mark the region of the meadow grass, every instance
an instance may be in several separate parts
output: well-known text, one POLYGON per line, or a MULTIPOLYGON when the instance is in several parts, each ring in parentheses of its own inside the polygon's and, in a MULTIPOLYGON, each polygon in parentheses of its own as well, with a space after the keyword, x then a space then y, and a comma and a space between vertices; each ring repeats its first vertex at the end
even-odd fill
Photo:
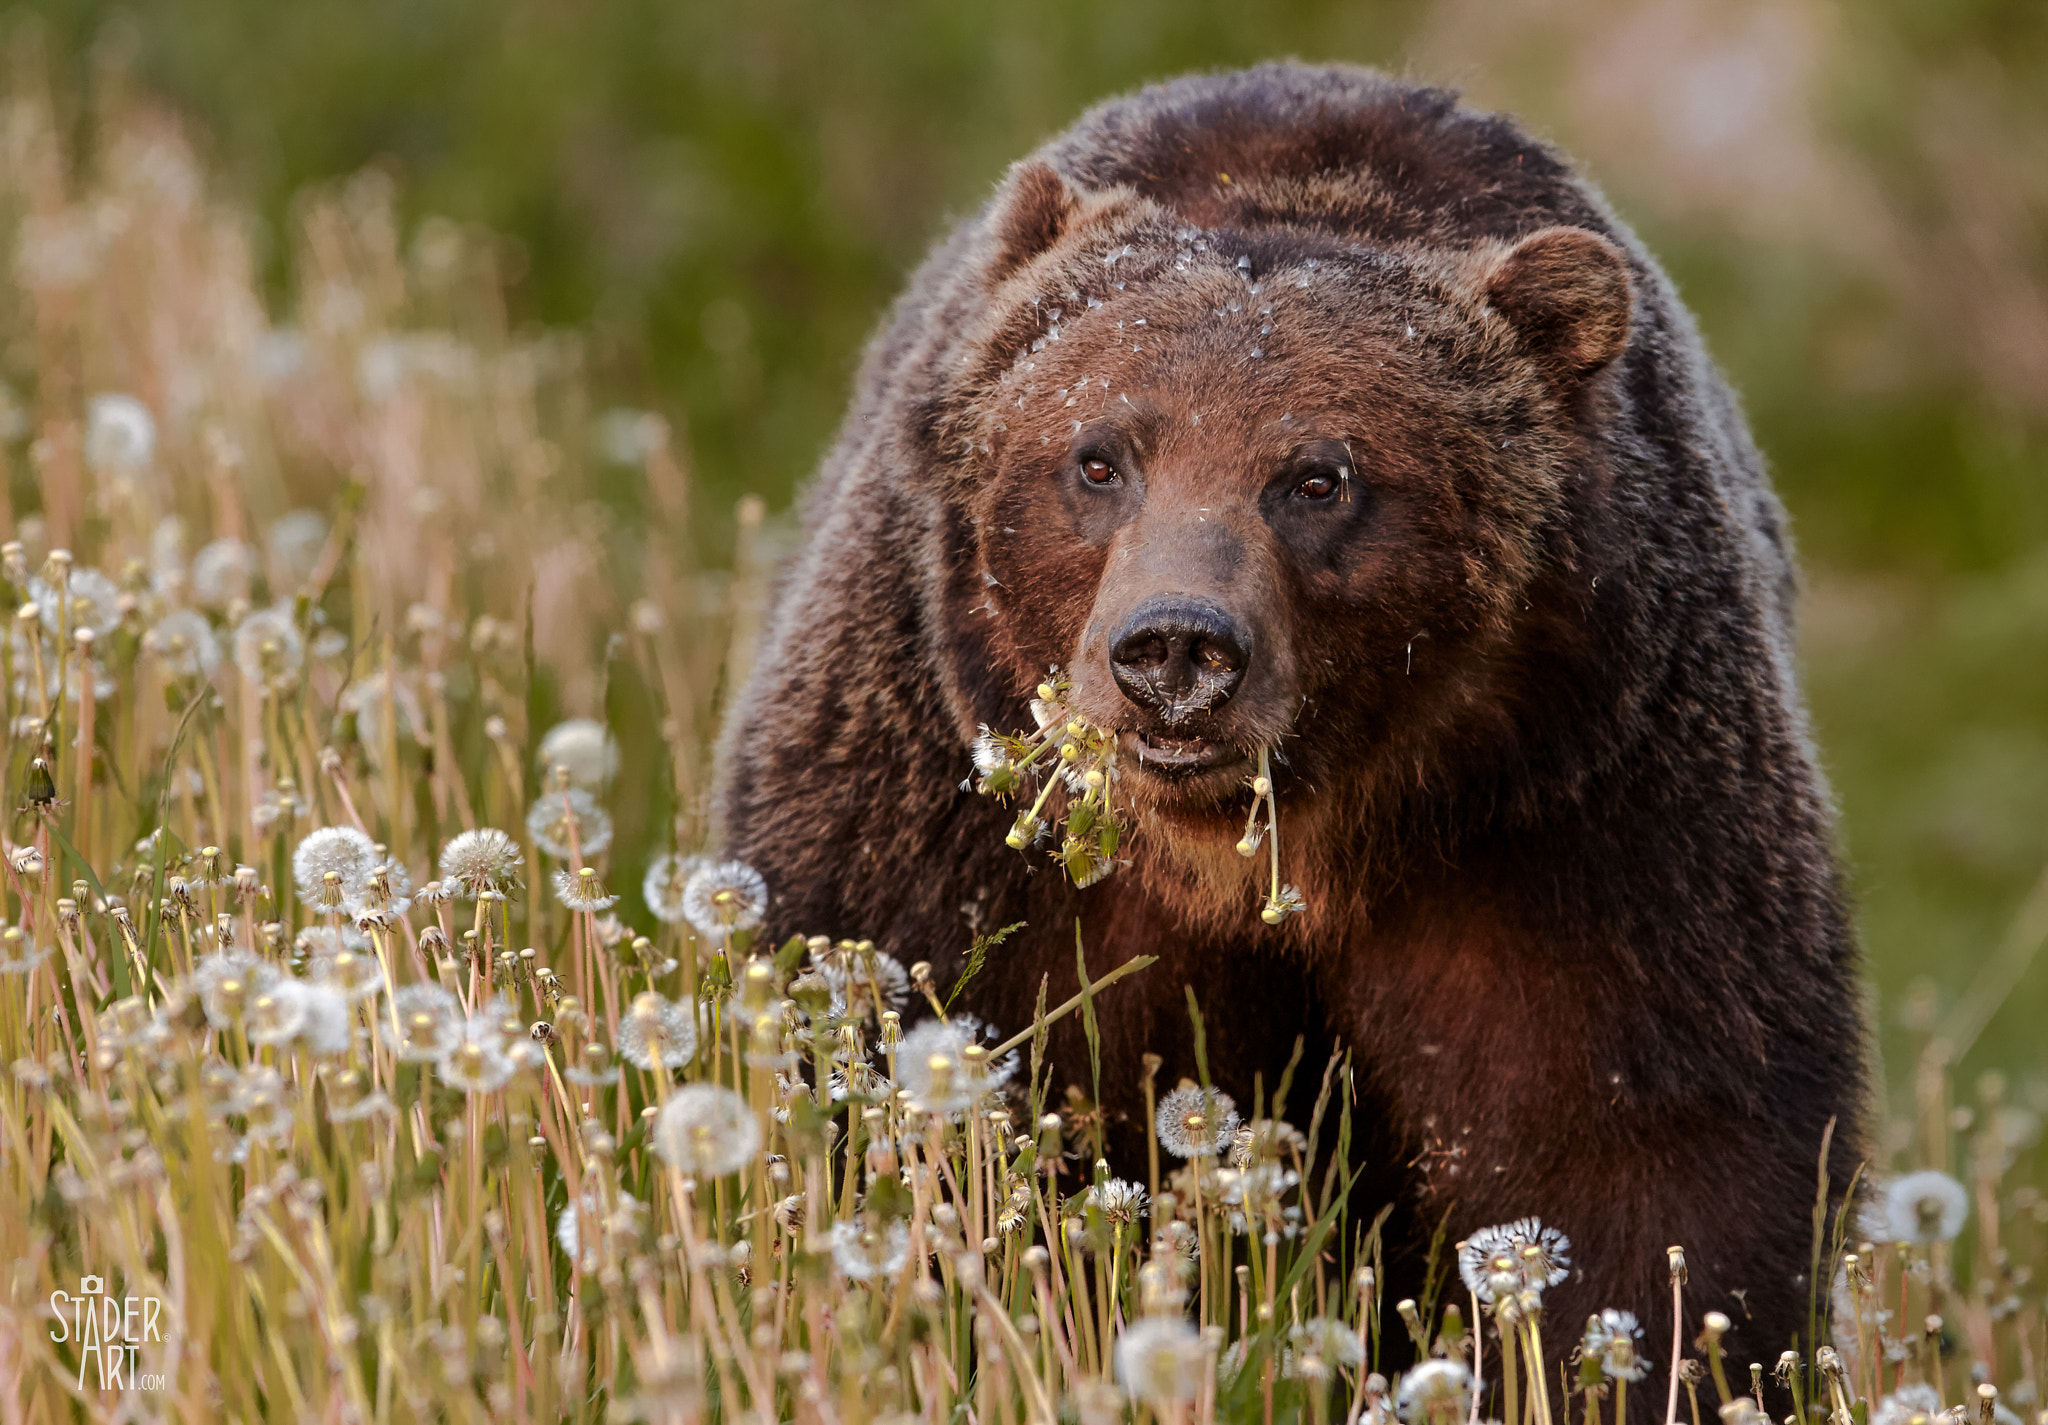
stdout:
MULTIPOLYGON (((11 386, 0 392, 0 578, 14 610, 4 642, 7 817, 0 900, 0 1418, 801 1420, 823 1422, 1478 1421, 1541 1425, 1652 1415, 1902 1424, 1949 1409, 1989 1421, 2040 1411, 2042 1197, 2025 1172, 2038 1124, 1995 1076, 1959 1107, 1931 1029, 1894 1177, 1855 1216, 1815 1210, 1813 1339, 1778 1362, 1723 1361, 1717 1320, 1673 1349, 1673 1320, 1546 1321, 1541 1298, 1581 1252, 1532 1220, 1438 1245, 1423 1299, 1384 1301, 1379 1226, 1346 1193, 1352 1093, 1346 1063, 1310 1064, 1251 1106, 1194 1082, 1145 1084, 1153 1142, 1143 1181, 1112 1176, 1089 1097, 1051 1076, 1044 1029, 1064 1013, 1093 1028, 1144 962, 1091 946, 1079 996, 1018 1027, 975 1024, 910 948, 820 937, 762 944, 760 877, 702 853, 707 737, 763 617, 773 531, 759 500, 742 502, 728 570, 690 563, 695 501, 668 425, 645 412, 593 413, 574 336, 508 331, 489 238, 435 221, 402 233, 390 183, 371 174, 304 200, 289 312, 273 315, 255 285, 244 219, 217 206, 174 122, 130 98, 95 113, 87 162, 66 151, 48 97, 19 76, 0 113, 0 213, 15 257, 0 309, 11 386), (1543 1341, 1580 1344, 1568 1379, 1542 1369, 1543 1341), (633 519, 594 495, 625 481, 633 519)), ((1115 850, 1068 847, 1076 880, 1115 850)), ((1000 966, 993 935, 968 963, 1000 966)))

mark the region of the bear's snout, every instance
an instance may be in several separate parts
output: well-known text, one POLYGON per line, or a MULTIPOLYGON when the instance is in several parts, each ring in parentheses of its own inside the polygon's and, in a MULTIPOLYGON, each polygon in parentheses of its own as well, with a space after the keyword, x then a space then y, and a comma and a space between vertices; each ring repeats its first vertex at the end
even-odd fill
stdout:
POLYGON ((1169 727, 1216 710, 1229 701, 1242 682, 1252 654, 1253 636, 1244 624, 1212 601, 1169 596, 1147 600, 1131 613, 1111 637, 1110 668, 1123 695, 1141 709, 1157 714, 1169 727))

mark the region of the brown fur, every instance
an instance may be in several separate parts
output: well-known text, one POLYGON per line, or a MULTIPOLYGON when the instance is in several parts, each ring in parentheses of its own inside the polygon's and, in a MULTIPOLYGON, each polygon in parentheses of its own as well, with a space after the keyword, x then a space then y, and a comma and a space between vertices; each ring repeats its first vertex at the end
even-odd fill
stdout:
MULTIPOLYGON (((1274 67, 1165 85, 1101 106, 1023 165, 922 269, 871 349, 852 413, 811 497, 809 540, 723 746, 721 808, 729 846, 770 879, 773 930, 857 934, 952 970, 973 931, 1027 920, 968 996, 1004 1029, 1026 1023, 1042 977, 1071 992, 1076 924, 1097 971, 1140 952, 1163 959, 1104 1003, 1103 1082, 1127 1171, 1144 1140, 1133 1110, 1142 1052, 1166 1056, 1165 1081, 1194 1072, 1183 986, 1202 999, 1217 1080, 1249 1108, 1256 1081, 1272 1091, 1299 1035, 1309 1081, 1339 1046, 1357 1066, 1366 1198, 1397 1201, 1397 1270, 1412 1273, 1429 1235, 1535 1214, 1574 1237, 1579 1271, 1549 1299, 1561 1350, 1587 1312, 1613 1304, 1659 1320, 1669 1242, 1690 1249, 1693 1311, 1727 1311, 1735 1361, 1771 1361, 1802 1325, 1814 1163, 1831 1117, 1838 1188, 1857 1161, 1864 1089, 1855 959, 1789 654, 1790 565, 1780 515, 1738 411, 1661 271, 1566 162, 1503 119, 1363 70, 1274 67), (958 787, 977 726, 1028 727, 1024 698, 1052 664, 1072 671, 1080 708, 1133 739, 1182 734, 1118 692, 1107 650, 1120 621, 1161 592, 1207 600, 1240 621, 1253 649, 1236 694, 1192 724, 1229 764, 1172 780, 1127 757, 1128 865, 1086 892, 1001 842, 1013 811, 958 787), (1259 865, 1233 852, 1247 806, 1245 750, 1276 747, 1284 872, 1310 906, 1276 930, 1257 922, 1259 865), (1295 481, 1334 462, 1347 472, 1349 501, 1305 503, 1295 481), (1095 455, 1119 471, 1107 490, 1078 477, 1095 455)), ((1071 1024, 1052 1036, 1061 1079, 1085 1081, 1087 1054, 1071 1024)))

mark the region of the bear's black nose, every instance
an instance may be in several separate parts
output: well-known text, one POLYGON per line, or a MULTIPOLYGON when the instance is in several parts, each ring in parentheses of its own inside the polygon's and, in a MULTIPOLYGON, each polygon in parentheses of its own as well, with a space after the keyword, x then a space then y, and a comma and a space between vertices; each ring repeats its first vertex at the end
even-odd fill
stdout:
POLYGON ((1179 598, 1155 598, 1142 604, 1112 637, 1110 659, 1115 680, 1127 698, 1137 705, 1160 714, 1169 725, 1222 706, 1238 689, 1249 661, 1252 640, 1249 631, 1218 606, 1208 601, 1179 598))

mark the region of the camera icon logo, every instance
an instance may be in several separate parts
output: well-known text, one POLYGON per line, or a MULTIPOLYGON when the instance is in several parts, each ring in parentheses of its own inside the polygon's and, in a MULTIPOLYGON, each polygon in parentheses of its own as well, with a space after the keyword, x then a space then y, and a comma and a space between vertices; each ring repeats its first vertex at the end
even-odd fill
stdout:
POLYGON ((96 1275, 89 1275, 82 1278, 80 1284, 80 1295, 94 1295, 103 1294, 105 1289, 103 1279, 96 1275))

